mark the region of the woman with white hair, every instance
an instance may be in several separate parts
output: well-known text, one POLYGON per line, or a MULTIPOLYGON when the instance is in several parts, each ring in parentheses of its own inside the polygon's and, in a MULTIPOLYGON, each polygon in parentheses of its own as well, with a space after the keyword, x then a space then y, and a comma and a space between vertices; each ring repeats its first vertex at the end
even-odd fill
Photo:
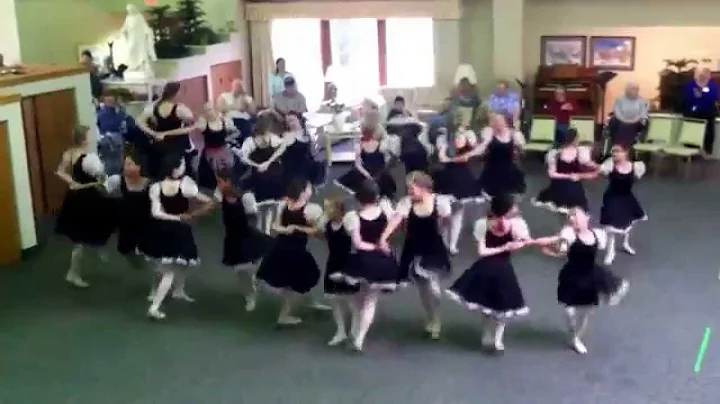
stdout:
POLYGON ((649 106, 648 101, 640 97, 639 92, 639 86, 635 83, 627 83, 624 95, 615 100, 612 112, 613 116, 609 124, 610 135, 613 144, 618 144, 631 145, 635 143, 639 134, 644 130, 648 119, 649 106))
POLYGON ((715 119, 718 115, 718 106, 717 104, 720 99, 720 93, 717 83, 713 80, 710 69, 704 68, 698 71, 695 78, 686 85, 683 94, 684 115, 690 117, 698 119, 702 119, 706 121, 706 127, 704 136, 703 147, 704 151, 708 154, 713 154, 715 135, 715 119))

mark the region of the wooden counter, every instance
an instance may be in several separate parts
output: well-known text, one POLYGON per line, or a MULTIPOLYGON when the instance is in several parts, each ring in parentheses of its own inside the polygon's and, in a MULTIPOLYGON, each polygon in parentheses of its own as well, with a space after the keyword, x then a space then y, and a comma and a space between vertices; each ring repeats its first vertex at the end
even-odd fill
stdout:
POLYGON ((6 94, 4 95, 0 94, 0 106, 13 103, 18 102, 23 98, 20 94, 6 94))
POLYGON ((80 65, 25 65, 20 70, 24 73, 16 74, 6 74, 0 75, 0 88, 15 86, 34 82, 87 73, 88 69, 84 66, 80 65))

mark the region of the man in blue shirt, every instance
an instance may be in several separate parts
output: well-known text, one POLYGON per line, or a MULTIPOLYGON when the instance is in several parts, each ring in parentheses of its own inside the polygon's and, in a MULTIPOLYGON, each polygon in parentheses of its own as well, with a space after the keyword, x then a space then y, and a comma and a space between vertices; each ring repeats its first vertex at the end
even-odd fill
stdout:
POLYGON ((708 154, 712 154, 715 137, 715 120, 717 116, 717 105, 720 95, 718 88, 718 84, 712 79, 710 69, 704 68, 698 71, 695 78, 684 87, 683 98, 684 116, 705 120, 707 121, 703 143, 703 150, 708 154))
POLYGON ((124 147, 124 138, 128 128, 128 121, 132 120, 121 107, 117 105, 117 101, 113 95, 107 93, 103 95, 102 103, 97 107, 97 123, 99 135, 98 152, 105 166, 108 175, 119 174, 122 168, 122 159, 124 147))
POLYGON ((516 92, 510 91, 508 82, 504 80, 499 80, 497 86, 497 90, 488 99, 488 105, 491 113, 505 116, 509 125, 516 126, 519 121, 521 110, 521 98, 516 92))

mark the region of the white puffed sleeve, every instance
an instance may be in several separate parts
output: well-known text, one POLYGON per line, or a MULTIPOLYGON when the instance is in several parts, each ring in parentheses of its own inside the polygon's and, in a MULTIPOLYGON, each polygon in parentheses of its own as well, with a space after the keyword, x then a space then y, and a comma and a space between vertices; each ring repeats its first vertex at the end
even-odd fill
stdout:
POLYGON ((403 218, 407 218, 409 215, 412 208, 412 202, 410 198, 406 196, 401 199, 398 203, 395 210, 395 213, 403 218))
POLYGON ((174 215, 170 215, 166 213, 162 205, 160 196, 162 183, 155 183, 150 186, 149 191, 149 197, 151 204, 151 213, 153 217, 159 219, 164 220, 168 220, 177 221, 180 219, 174 215))
POLYGON ((592 160, 592 152, 590 148, 585 146, 579 146, 577 152, 577 158, 579 163, 583 164, 587 164, 591 162, 592 160))
POLYGON ((117 174, 118 175, 113 175, 108 177, 105 183, 105 187, 109 195, 119 195, 121 192, 121 185, 122 179, 121 175, 117 174))
POLYGON ((593 231, 597 241, 597 246, 600 250, 604 250, 606 248, 607 244, 607 234, 604 230, 595 228, 597 229, 593 229, 593 231))
POLYGON ((213 199, 218 202, 222 202, 223 200, 223 196, 221 190, 218 188, 216 188, 213 194, 213 199))
POLYGON ((447 148, 448 143, 447 138, 448 138, 446 134, 441 134, 437 136, 436 140, 435 145, 438 149, 443 148, 447 148))
POLYGON ((347 232, 351 234, 353 232, 358 229, 360 224, 360 220, 358 215, 356 211, 350 211, 345 214, 342 221, 344 227, 347 232))
POLYGON ((575 232, 570 226, 566 226, 561 229, 559 236, 559 248, 561 252, 566 252, 571 244, 575 242, 576 236, 575 232))
POLYGON ((184 197, 189 198, 196 198, 199 193, 199 189, 196 183, 192 178, 186 176, 182 178, 180 185, 180 189, 184 197))
POLYGON ((468 145, 472 146, 473 147, 477 145, 478 143, 478 137, 474 131, 468 129, 462 132, 463 135, 467 141, 468 145))
POLYGON ((268 141, 271 147, 276 148, 284 144, 284 141, 282 137, 276 134, 272 133, 268 135, 268 141))
POLYGON ((189 121, 193 120, 193 114, 191 110, 186 106, 183 104, 177 104, 176 110, 176 114, 178 118, 185 121, 189 121))
POLYGON ((526 144, 526 140, 525 137, 522 132, 518 130, 513 130, 512 135, 513 143, 517 146, 522 147, 526 144))
POLYGON ((389 134, 383 136, 379 141, 379 146, 378 144, 379 151, 385 155, 398 156, 400 153, 400 140, 398 136, 389 134))
POLYGON ((257 149, 257 145, 255 140, 251 137, 245 139, 242 144, 240 150, 242 157, 249 160, 249 156, 257 149))
POLYGON ((443 217, 448 217, 452 215, 452 197, 448 195, 443 195, 435 194, 436 202, 436 207, 438 216, 443 217))
POLYGON ((473 230, 473 235, 475 239, 479 242, 485 239, 487 230, 487 218, 481 218, 474 223, 473 230))
POLYGON ((517 217, 512 219, 511 220, 511 229, 514 239, 522 241, 531 239, 530 232, 527 222, 523 218, 517 217))
POLYGON ((249 214, 253 214, 253 215, 258 213, 258 208, 256 199, 253 193, 247 192, 242 195, 241 199, 245 212, 249 214))
POLYGON ((82 170, 87 174, 94 177, 104 174, 104 165, 96 153, 87 153, 83 159, 81 166, 82 170))
POLYGON ((308 203, 305 207, 303 212, 306 220, 310 223, 316 224, 322 221, 323 216, 323 212, 322 208, 319 204, 313 203, 308 203))
POLYGON ((423 128, 418 136, 418 140, 423 146, 430 155, 434 152, 434 145, 430 142, 429 137, 429 130, 428 125, 424 124, 426 123, 421 123, 423 126, 423 128))
POLYGON ((603 175, 607 175, 612 172, 614 167, 614 163, 612 159, 608 157, 600 166, 600 171, 603 175))
POLYGON ((552 149, 547 152, 547 153, 545 157, 545 163, 548 165, 553 165, 553 166, 557 164, 557 160, 558 150, 556 149, 552 149))
POLYGON ((385 198, 382 198, 378 203, 380 209, 383 214, 388 218, 389 218, 393 217, 396 213, 396 211, 391 201, 385 198))
POLYGON ((633 171, 636 178, 642 178, 645 174, 647 170, 646 171, 646 166, 644 162, 637 161, 639 162, 633 162, 633 171))
POLYGON ((490 127, 486 127, 481 130, 480 134, 481 142, 488 142, 492 140, 493 136, 493 129, 490 127))

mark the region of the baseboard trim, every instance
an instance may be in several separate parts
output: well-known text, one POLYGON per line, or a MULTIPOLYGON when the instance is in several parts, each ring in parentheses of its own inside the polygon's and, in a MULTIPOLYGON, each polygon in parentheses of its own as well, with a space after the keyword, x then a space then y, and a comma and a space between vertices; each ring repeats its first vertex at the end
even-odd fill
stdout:
POLYGON ((26 248, 21 250, 21 258, 23 261, 31 259, 35 257, 40 252, 41 248, 40 244, 37 244, 33 246, 28 248, 26 248))

